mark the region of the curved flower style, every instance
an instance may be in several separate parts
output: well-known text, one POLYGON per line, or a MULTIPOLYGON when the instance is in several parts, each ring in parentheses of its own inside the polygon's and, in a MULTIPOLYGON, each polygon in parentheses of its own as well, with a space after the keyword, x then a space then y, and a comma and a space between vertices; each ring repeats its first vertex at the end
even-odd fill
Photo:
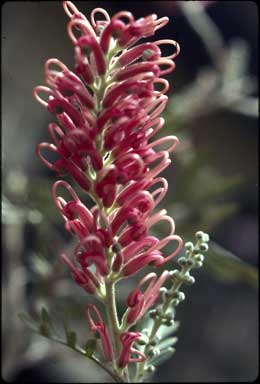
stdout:
POLYGON ((119 359, 119 367, 121 368, 125 367, 128 363, 139 362, 140 362, 144 361, 146 357, 143 352, 140 351, 132 347, 132 344, 142 336, 143 335, 139 332, 123 332, 120 337, 121 345, 121 351, 119 359), (138 357, 131 357, 131 354, 134 354, 140 356, 138 357))
MULTIPOLYGON (((37 148, 38 157, 58 176, 69 175, 93 200, 96 204, 89 210, 68 182, 61 180, 56 181, 51 189, 54 202, 65 222, 65 229, 78 238, 72 262, 64 253, 60 256, 70 269, 74 280, 87 292, 113 306, 113 284, 119 280, 133 275, 148 265, 159 267, 173 258, 182 248, 182 240, 175 232, 175 224, 164 209, 155 212, 156 207, 162 200, 168 189, 167 181, 158 175, 172 163, 168 155, 176 148, 179 139, 175 136, 169 136, 155 140, 153 138, 165 123, 161 115, 167 102, 168 81, 161 77, 175 70, 174 59, 180 51, 178 43, 168 39, 137 44, 140 39, 152 36, 169 21, 167 17, 158 18, 153 14, 136 20, 130 12, 120 11, 111 18, 105 10, 97 8, 92 11, 90 21, 69 1, 63 1, 63 7, 69 18, 67 33, 74 47, 76 67, 72 70, 58 59, 52 58, 46 61, 44 69, 47 86, 37 86, 34 90, 34 97, 58 120, 49 124, 48 129, 52 142, 41 142, 37 148), (168 233, 162 240, 148 233, 153 226, 161 222, 168 222, 168 233), (173 242, 177 243, 175 249, 166 257, 163 253, 163 248, 173 242), (165 58, 161 52, 165 44, 174 47, 174 52, 165 58), (44 154, 45 150, 56 153, 56 159, 52 164, 44 154), (63 188, 70 196, 68 201, 57 191, 63 188), (98 13, 102 18, 96 19, 98 13)), ((159 289, 168 277, 168 270, 158 278, 154 272, 145 276, 128 296, 126 317, 127 327, 134 325, 157 300, 159 289), (147 283, 144 293, 140 290, 147 283)), ((118 360, 119 367, 123 368, 130 362, 139 362, 145 360, 145 355, 131 346, 141 333, 126 332, 112 319, 117 329, 112 335, 118 352, 121 344, 121 351, 118 360), (132 352, 139 357, 131 357, 132 352)), ((105 359, 111 361, 114 355, 108 331, 96 307, 90 303, 86 309, 91 331, 98 333, 101 338, 105 359), (97 323, 91 317, 91 311, 96 313, 97 323)))
POLYGON ((114 353, 107 327, 106 327, 98 310, 95 305, 91 304, 88 304, 86 308, 86 312, 89 324, 90 330, 95 333, 99 336, 101 340, 103 353, 105 358, 107 361, 111 361, 113 359, 113 355, 114 353), (97 319, 97 320, 96 324, 91 315, 91 310, 94 312, 97 319))

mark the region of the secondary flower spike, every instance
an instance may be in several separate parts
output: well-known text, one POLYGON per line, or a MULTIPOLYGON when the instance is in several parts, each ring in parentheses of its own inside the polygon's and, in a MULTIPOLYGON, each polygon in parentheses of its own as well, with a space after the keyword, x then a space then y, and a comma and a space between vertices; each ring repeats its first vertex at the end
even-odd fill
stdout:
POLYGON ((101 340, 104 358, 122 373, 129 363, 143 362, 146 358, 144 353, 133 347, 143 334, 136 332, 128 332, 129 328, 136 324, 159 297, 159 291, 169 276, 169 271, 162 272, 159 277, 153 272, 143 277, 135 289, 128 294, 126 311, 121 326, 116 317, 116 310, 109 307, 114 305, 114 284, 121 279, 128 278, 148 266, 160 267, 179 253, 183 243, 181 238, 175 234, 175 224, 165 209, 156 209, 166 194, 168 187, 167 181, 158 175, 171 164, 170 156, 178 143, 178 138, 173 135, 157 139, 153 139, 164 124, 164 119, 160 116, 166 107, 169 82, 161 76, 167 75, 175 69, 174 59, 180 51, 179 45, 173 40, 166 39, 150 42, 140 42, 141 39, 151 37, 169 21, 167 17, 158 18, 154 13, 136 20, 130 12, 122 11, 110 17, 104 9, 97 8, 92 11, 89 20, 70 1, 63 1, 63 7, 69 18, 67 33, 74 47, 75 67, 69 68, 57 58, 47 60, 44 67, 46 85, 34 88, 34 96, 56 119, 48 127, 51 142, 39 143, 36 153, 46 166, 54 172, 57 177, 66 176, 82 189, 82 195, 88 193, 95 205, 88 208, 70 184, 64 180, 57 180, 52 186, 52 198, 64 221, 66 230, 77 239, 72 259, 62 252, 61 259, 69 268, 76 283, 107 306, 108 328, 94 304, 87 304, 86 311, 90 328, 101 340), (150 232, 162 223, 166 224, 167 231, 161 239, 150 232), (166 44, 174 51, 164 58, 162 50, 166 44), (54 153, 54 161, 49 160, 48 151, 54 153), (172 250, 166 255, 164 251, 165 247, 172 250))

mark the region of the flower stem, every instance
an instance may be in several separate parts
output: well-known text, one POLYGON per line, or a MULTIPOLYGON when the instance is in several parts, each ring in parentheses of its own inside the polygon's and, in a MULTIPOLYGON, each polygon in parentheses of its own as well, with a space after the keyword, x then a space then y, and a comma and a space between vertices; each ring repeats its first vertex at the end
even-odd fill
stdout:
MULTIPOLYGON (((118 357, 120 352, 120 330, 116 307, 115 290, 115 282, 108 280, 107 279, 106 284, 106 312, 108 320, 109 327, 115 350, 115 356, 118 357)), ((115 359, 113 363, 114 364, 114 368, 116 372, 119 372, 119 367, 118 367, 116 359, 115 359)))

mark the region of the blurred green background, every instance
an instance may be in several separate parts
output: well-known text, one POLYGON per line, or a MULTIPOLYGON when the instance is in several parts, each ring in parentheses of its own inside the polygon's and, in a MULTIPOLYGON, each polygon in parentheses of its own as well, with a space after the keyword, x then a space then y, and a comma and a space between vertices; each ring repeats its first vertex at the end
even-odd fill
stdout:
MULTIPOLYGON (((173 358, 160 367, 153 378, 157 382, 190 382, 253 381, 258 375, 259 346, 258 341, 258 165, 258 11, 256 3, 248 1, 203 2, 165 1, 77 1, 76 6, 88 16, 94 7, 104 7, 111 15, 120 10, 130 10, 137 18, 152 13, 171 18, 169 24, 157 33, 155 40, 166 38, 176 39, 181 44, 181 54, 176 58, 177 69, 167 77, 171 85, 168 106, 163 115, 167 121, 159 135, 176 134, 181 142, 172 157, 172 164, 163 174, 169 181, 169 191, 161 204, 175 220, 176 232, 186 241, 193 240, 194 231, 201 230, 210 233, 211 243, 204 268, 195 272, 196 284, 184 290, 187 298, 178 308, 176 319, 182 323, 178 332, 177 350, 173 358)), ((53 118, 32 98, 32 89, 39 84, 44 84, 43 65, 48 58, 57 57, 73 68, 73 49, 66 32, 67 17, 64 13, 60 2, 13 2, 5 2, 2 8, 2 261, 2 337, 3 349, 2 366, 3 378, 11 382, 102 382, 111 380, 90 361, 78 356, 72 351, 31 332, 17 316, 20 311, 27 311, 36 319, 43 304, 59 322, 65 317, 83 344, 89 337, 84 311, 85 303, 92 299, 73 283, 66 268, 59 262, 58 255, 63 249, 70 254, 74 244, 65 232, 62 220, 51 200, 50 189, 55 177, 35 156, 35 147, 41 141, 49 141, 47 125, 53 118)), ((123 312, 125 298, 139 276, 119 286, 119 310, 123 312)), ((88 199, 79 191, 81 197, 89 204, 88 199)), ((162 226, 156 230, 164 235, 162 226)))

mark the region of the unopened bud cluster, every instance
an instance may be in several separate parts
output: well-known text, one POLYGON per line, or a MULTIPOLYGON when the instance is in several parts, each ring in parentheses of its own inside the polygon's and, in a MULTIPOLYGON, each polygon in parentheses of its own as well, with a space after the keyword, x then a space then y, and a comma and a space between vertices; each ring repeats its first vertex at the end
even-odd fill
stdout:
POLYGON ((139 376, 153 372, 154 369, 153 362, 171 355, 175 352, 173 345, 177 342, 177 338, 171 337, 163 341, 162 345, 166 348, 161 349, 160 346, 161 340, 155 336, 154 330, 158 330, 161 326, 173 327, 176 323, 175 318, 175 309, 179 304, 181 302, 185 300, 185 294, 179 290, 183 284, 192 285, 195 281, 194 277, 190 275, 191 268, 198 268, 202 267, 204 259, 204 255, 202 254, 208 250, 209 235, 201 231, 195 233, 196 243, 188 242, 185 245, 185 256, 181 256, 177 261, 180 266, 180 270, 176 269, 168 273, 168 278, 171 282, 171 286, 169 288, 163 287, 160 288, 161 300, 161 304, 154 309, 149 311, 149 316, 154 322, 150 338, 146 343, 146 346, 144 351, 148 358, 144 365, 143 370, 139 376))

